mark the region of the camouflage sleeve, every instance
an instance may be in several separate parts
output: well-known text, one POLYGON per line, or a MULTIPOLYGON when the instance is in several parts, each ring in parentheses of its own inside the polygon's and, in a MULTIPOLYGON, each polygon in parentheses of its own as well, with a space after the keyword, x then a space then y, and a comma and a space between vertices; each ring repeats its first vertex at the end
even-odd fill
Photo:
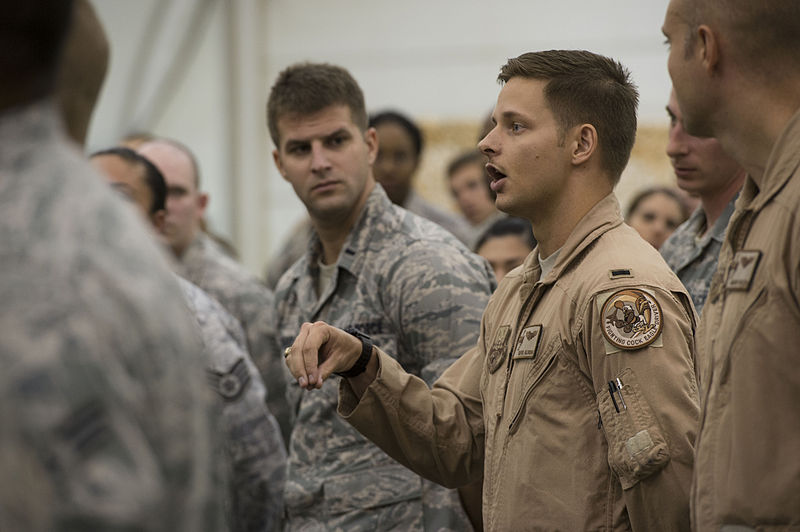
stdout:
POLYGON ((452 246, 411 245, 407 248, 403 260, 399 261, 387 288, 390 306, 397 315, 392 317, 401 329, 399 350, 415 361, 408 365, 402 353, 398 353, 398 358, 402 364, 421 368, 419 375, 430 386, 442 372, 462 354, 475 345, 479 335, 482 314, 496 285, 494 277, 485 261, 476 255, 452 246))
POLYGON ((247 291, 239 299, 242 307, 240 315, 247 317, 242 323, 245 333, 249 352, 266 386, 266 399, 269 410, 275 417, 280 427, 284 440, 288 441, 292 423, 292 414, 286 399, 286 387, 285 366, 281 350, 277 343, 275 304, 273 292, 253 280, 247 291))
POLYGON ((230 489, 229 510, 232 531, 271 531, 279 520, 282 510, 282 494, 285 475, 286 455, 278 424, 267 408, 265 401, 266 391, 261 377, 242 345, 242 332, 238 322, 217 303, 208 297, 198 297, 199 288, 189 299, 202 335, 208 365, 207 376, 210 385, 220 399, 224 440, 224 450, 227 458, 230 489))

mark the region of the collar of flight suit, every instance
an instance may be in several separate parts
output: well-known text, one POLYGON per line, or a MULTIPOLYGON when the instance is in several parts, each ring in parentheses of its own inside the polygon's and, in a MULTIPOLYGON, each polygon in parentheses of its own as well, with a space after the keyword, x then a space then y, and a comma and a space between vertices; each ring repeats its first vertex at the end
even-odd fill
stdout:
POLYGON ((762 209, 784 186, 800 165, 800 110, 798 110, 789 121, 773 147, 764 172, 762 185, 760 189, 749 174, 746 179, 736 208, 758 211, 762 209))
POLYGON ((539 251, 538 247, 528 255, 523 265, 522 280, 519 296, 523 304, 537 283, 546 285, 555 283, 558 279, 588 247, 596 241, 601 235, 623 223, 618 201, 615 194, 611 192, 597 203, 590 210, 576 225, 561 248, 557 261, 552 269, 543 279, 539 278, 541 271, 539 264, 539 251))

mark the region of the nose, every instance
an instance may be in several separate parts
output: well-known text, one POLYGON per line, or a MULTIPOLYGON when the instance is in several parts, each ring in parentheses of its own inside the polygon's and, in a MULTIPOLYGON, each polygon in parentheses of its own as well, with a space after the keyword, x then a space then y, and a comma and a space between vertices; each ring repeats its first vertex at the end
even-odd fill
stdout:
POLYGON ((496 154, 498 150, 498 146, 496 141, 496 137, 495 133, 497 129, 497 125, 495 125, 478 144, 478 149, 484 154, 488 156, 491 155, 496 154))
POLYGON ((311 150, 311 168, 312 172, 324 172, 331 168, 331 164, 326 151, 320 143, 312 143, 311 150))
POLYGON ((669 157, 673 158, 688 154, 687 136, 688 136, 680 122, 677 122, 670 127, 667 147, 666 152, 669 157))

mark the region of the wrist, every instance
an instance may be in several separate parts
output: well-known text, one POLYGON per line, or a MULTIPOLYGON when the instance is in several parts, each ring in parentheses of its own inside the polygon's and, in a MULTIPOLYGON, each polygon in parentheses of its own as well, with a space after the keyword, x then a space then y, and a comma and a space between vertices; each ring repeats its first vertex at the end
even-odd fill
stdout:
POLYGON ((362 374, 366 369, 373 356, 373 350, 374 344, 369 336, 354 328, 350 327, 343 330, 361 341, 361 351, 358 357, 350 368, 339 372, 334 373, 340 377, 351 378, 356 377, 362 374))

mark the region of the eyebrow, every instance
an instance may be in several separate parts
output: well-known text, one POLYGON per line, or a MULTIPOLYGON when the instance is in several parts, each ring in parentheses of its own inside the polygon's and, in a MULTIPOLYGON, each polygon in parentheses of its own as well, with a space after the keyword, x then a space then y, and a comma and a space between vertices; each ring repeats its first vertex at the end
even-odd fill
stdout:
POLYGON ((324 140, 327 140, 339 135, 351 135, 348 129, 344 127, 342 127, 328 134, 324 135, 320 137, 302 138, 294 139, 287 139, 285 144, 285 148, 297 145, 301 145, 309 143, 316 138, 320 138, 324 140))

